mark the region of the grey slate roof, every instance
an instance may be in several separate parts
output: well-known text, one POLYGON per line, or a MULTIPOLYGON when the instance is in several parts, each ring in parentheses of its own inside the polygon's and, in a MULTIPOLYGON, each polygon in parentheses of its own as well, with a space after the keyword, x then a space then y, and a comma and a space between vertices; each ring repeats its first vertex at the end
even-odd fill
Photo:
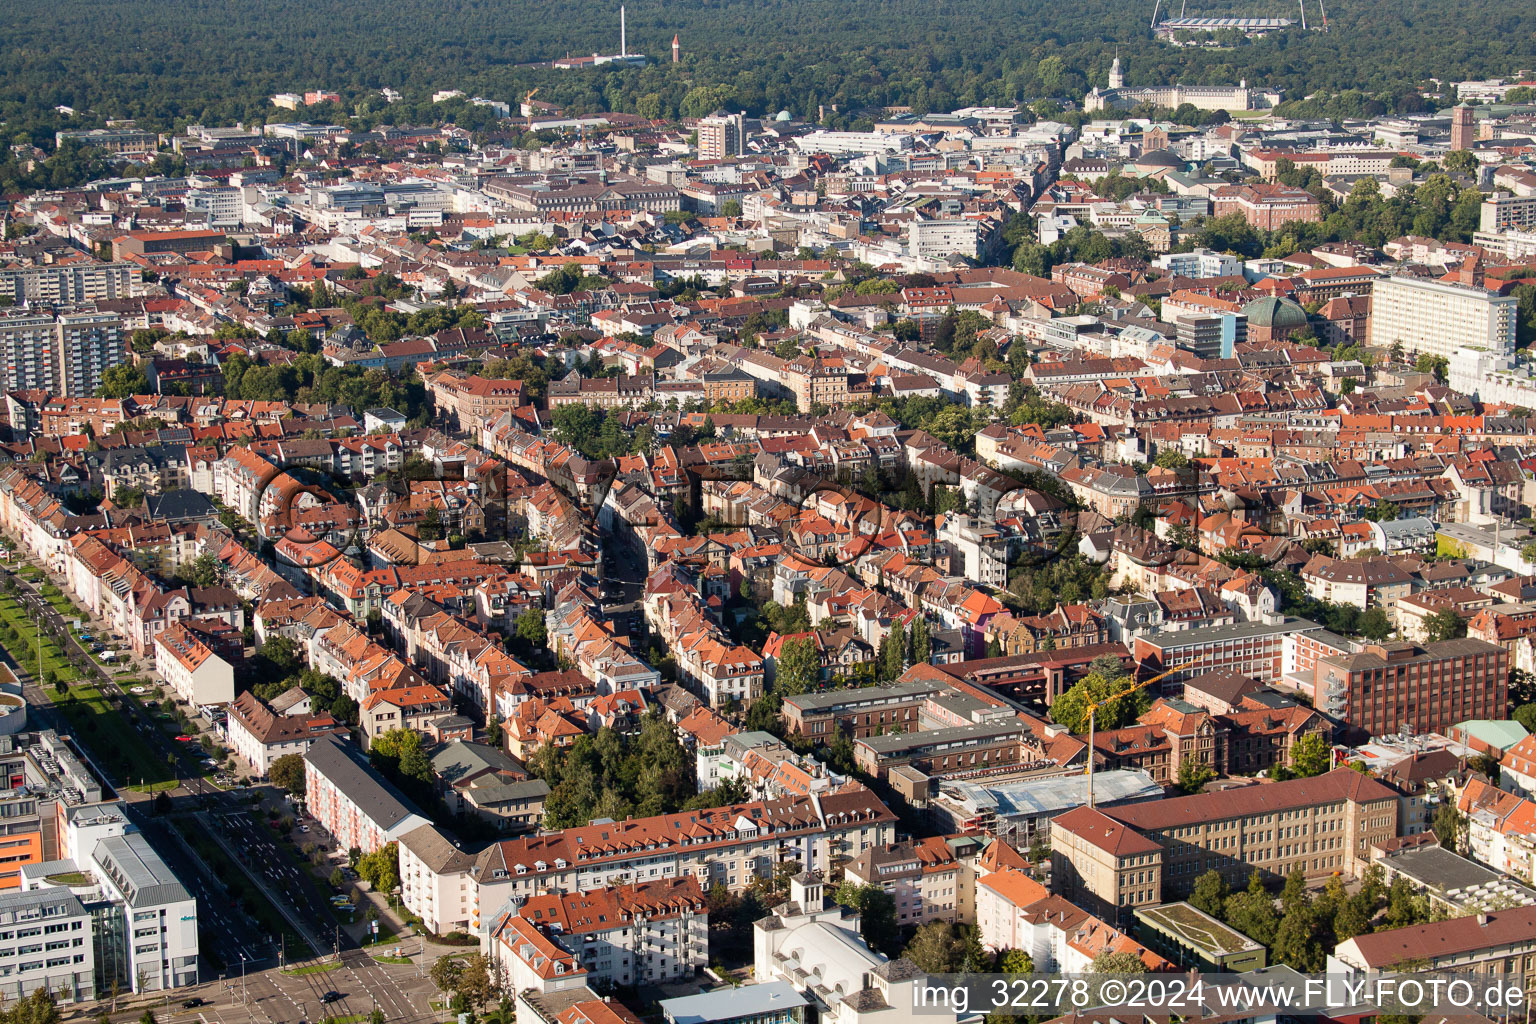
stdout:
POLYGON ((362 753, 355 747, 328 735, 314 743, 305 754, 306 762, 333 784, 371 820, 384 830, 389 830, 405 819, 421 813, 402 793, 373 770, 362 753))

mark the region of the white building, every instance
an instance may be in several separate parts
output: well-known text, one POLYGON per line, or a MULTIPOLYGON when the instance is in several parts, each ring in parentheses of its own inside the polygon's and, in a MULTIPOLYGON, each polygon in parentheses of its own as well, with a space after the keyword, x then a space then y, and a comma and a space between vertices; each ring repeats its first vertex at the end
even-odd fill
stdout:
POLYGON ((156 673, 168 683, 183 700, 200 707, 230 703, 235 697, 233 666, 205 645, 189 630, 176 621, 154 637, 156 673))
POLYGON ((286 715, 276 713, 248 691, 228 705, 226 739, 233 751, 249 763, 258 777, 266 777, 274 760, 289 754, 304 755, 314 741, 323 736, 346 732, 329 714, 309 714, 307 700, 302 703, 302 712, 286 715))
POLYGON ((1189 252, 1163 254, 1154 258, 1153 265, 1173 276, 1180 276, 1196 279, 1243 275, 1242 258, 1233 254, 1219 253, 1209 249, 1199 248, 1189 252))
POLYGON ((903 958, 892 961, 868 947, 859 933, 859 915, 835 906, 827 909, 821 877, 803 873, 790 881, 790 899, 754 925, 754 978, 758 983, 787 982, 814 1004, 823 1024, 894 1024, 910 1020, 915 1004, 914 987, 924 975, 911 961, 903 958))
POLYGON ((1517 299, 1513 296, 1502 297, 1480 286, 1481 274, 1471 275, 1461 272, 1472 279, 1463 283, 1395 276, 1378 280, 1372 289, 1371 336, 1373 344, 1384 349, 1400 343, 1406 352, 1451 358, 1459 347, 1481 349, 1496 357, 1512 355, 1515 346, 1517 299))
POLYGON ((474 857, 463 852, 451 837, 433 825, 425 824, 400 837, 398 846, 402 901, 407 909, 421 918, 426 928, 437 936, 456 932, 469 933, 472 929, 475 910, 474 888, 470 882, 469 869, 474 865, 474 857))
MULTIPOLYGON (((585 970, 588 982, 620 986, 657 985, 689 979, 708 962, 708 912, 703 890, 693 877, 651 881, 574 893, 544 893, 519 906, 516 916, 535 926, 585 970)), ((491 943, 493 953, 506 951, 500 940, 491 943)), ((502 920, 500 929, 505 932, 509 922, 502 920)))
POLYGON ((980 244, 977 221, 955 218, 951 219, 915 220, 908 225, 908 252, 913 259, 941 260, 953 255, 959 255, 974 259, 979 256, 980 244))
POLYGON ((197 903, 139 831, 98 840, 91 857, 90 868, 113 903, 121 907, 122 951, 126 956, 126 970, 134 992, 155 991, 195 984, 198 980, 197 903))
POLYGON ((87 1002, 95 997, 95 971, 92 917, 75 895, 64 888, 28 891, 11 891, 0 895, 0 999, 9 1005, 41 988, 51 992, 62 1002, 87 1002))

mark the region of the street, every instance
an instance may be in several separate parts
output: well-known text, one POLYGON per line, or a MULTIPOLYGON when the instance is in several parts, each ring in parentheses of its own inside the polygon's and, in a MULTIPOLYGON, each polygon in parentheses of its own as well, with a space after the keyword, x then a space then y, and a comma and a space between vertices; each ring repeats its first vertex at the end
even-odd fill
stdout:
MULTIPOLYGON (((412 1023, 443 1020, 447 1011, 433 1010, 430 1003, 439 996, 428 975, 435 950, 427 948, 424 960, 417 956, 419 940, 411 940, 401 951, 418 959, 413 964, 385 964, 356 949, 335 957, 303 962, 280 971, 273 960, 246 963, 244 973, 238 965, 209 982, 171 992, 168 999, 151 1005, 159 1024, 294 1024, 334 1017, 365 1019, 377 1007, 389 1022, 412 1023), (207 1005, 184 1009, 183 1003, 196 997, 207 1001, 207 1005), (331 990, 341 996, 327 1005, 320 998, 331 990)), ((118 1010, 123 1022, 137 1018, 142 1011, 138 1005, 118 1010)))

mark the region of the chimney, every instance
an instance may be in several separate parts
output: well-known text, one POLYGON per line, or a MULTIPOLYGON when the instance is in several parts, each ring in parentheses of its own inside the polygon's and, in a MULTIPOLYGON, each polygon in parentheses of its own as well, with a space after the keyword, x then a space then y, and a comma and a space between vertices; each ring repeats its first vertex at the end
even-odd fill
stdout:
POLYGON ((1487 912, 1479 912, 1476 917, 1478 926, 1483 928, 1487 925, 1489 920, 1487 912))

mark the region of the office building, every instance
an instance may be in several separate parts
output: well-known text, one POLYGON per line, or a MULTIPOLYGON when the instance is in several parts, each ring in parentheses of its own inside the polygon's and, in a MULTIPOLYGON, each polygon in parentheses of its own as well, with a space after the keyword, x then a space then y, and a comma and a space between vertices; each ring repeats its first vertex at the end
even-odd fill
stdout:
POLYGON ((1247 318, 1243 314, 1221 313, 1180 315, 1175 321, 1177 346, 1204 359, 1229 359, 1233 357, 1235 345, 1247 340, 1247 318))
POLYGON ((1421 646, 1405 642, 1369 644, 1357 652, 1321 658, 1315 667, 1315 692, 1319 709, 1371 736, 1407 731, 1411 733, 1443 733, 1461 721, 1503 718, 1507 710, 1509 653, 1505 646, 1471 638, 1459 638, 1421 646))
POLYGON ((197 984, 198 976, 197 902, 148 843, 144 834, 135 831, 98 840, 90 859, 91 869, 112 906, 109 913, 97 912, 97 927, 120 930, 117 943, 107 941, 98 935, 98 949, 116 948, 119 958, 117 969, 123 988, 139 993, 197 984))
POLYGON ((1385 349, 1400 344, 1405 352, 1450 358, 1458 348, 1480 349, 1496 356, 1510 356, 1515 348, 1517 298, 1500 295, 1483 287, 1482 267, 1475 257, 1469 257, 1453 282, 1433 278, 1389 277, 1378 280, 1372 292, 1371 343, 1385 349))
POLYGON ((9 1005, 41 988, 53 993, 60 1002, 87 1002, 95 998, 95 968, 91 917, 77 896, 66 889, 0 893, 0 999, 9 1005))

